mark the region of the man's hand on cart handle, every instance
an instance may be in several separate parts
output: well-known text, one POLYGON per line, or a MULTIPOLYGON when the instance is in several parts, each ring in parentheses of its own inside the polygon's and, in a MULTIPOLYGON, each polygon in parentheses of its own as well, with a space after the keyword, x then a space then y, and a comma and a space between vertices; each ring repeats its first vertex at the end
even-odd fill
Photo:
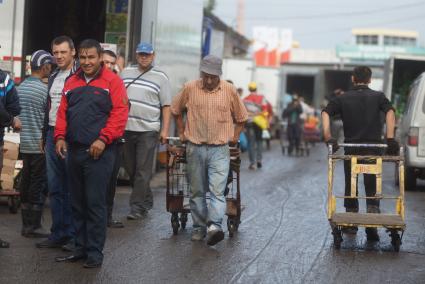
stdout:
POLYGON ((239 137, 233 137, 229 142, 229 146, 233 147, 237 147, 237 146, 239 142, 239 137))
POLYGON ((186 142, 186 138, 183 132, 182 131, 179 135, 179 136, 181 143, 185 143, 186 142))
POLYGON ((334 153, 339 149, 338 142, 335 138, 331 137, 329 139, 324 142, 328 145, 332 145, 332 152, 334 153))
POLYGON ((387 155, 399 155, 400 146, 399 145, 398 141, 393 138, 387 138, 387 155))

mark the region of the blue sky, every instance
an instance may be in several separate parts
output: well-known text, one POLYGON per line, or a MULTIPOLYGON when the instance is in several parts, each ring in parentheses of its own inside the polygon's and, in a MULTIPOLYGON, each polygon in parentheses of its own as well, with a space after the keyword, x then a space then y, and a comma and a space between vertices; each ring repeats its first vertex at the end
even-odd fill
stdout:
MULTIPOLYGON (((420 45, 425 46, 425 0, 355 0, 351 1, 341 0, 245 0, 245 32, 248 37, 252 37, 252 27, 258 25, 274 26, 284 28, 289 28, 293 30, 294 39, 300 42, 302 48, 334 48, 337 43, 349 43, 351 39, 351 28, 385 28, 414 30, 419 32, 420 45)), ((236 27, 236 16, 237 0, 217 0, 217 5, 214 13, 231 26, 236 27)))

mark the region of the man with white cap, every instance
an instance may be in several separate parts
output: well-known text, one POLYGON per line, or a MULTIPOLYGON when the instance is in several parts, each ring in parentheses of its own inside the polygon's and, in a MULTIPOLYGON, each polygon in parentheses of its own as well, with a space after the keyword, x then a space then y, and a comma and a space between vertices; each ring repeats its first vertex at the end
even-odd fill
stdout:
POLYGON ((201 79, 189 82, 185 85, 180 93, 174 98, 171 108, 171 112, 175 117, 181 141, 187 141, 186 152, 188 177, 191 190, 190 206, 193 222, 192 241, 202 241, 207 234, 207 244, 212 246, 224 239, 224 234, 221 227, 226 207, 224 192, 228 176, 230 159, 229 144, 236 144, 240 134, 248 117, 245 107, 233 85, 219 78, 222 73, 222 59, 209 55, 203 58, 200 68, 201 74, 201 79), (206 197, 206 191, 210 191, 210 204, 207 210, 206 197), (184 124, 182 114, 187 110, 187 118, 184 124))
POLYGON ((22 229, 21 234, 25 237, 48 237, 48 233, 43 230, 41 225, 41 221, 44 203, 43 192, 47 186, 46 182, 46 162, 44 152, 39 146, 39 142, 42 137, 42 130, 45 110, 47 106, 47 97, 48 91, 47 86, 42 80, 48 78, 52 70, 52 65, 55 61, 52 55, 46 51, 42 50, 38 50, 32 54, 30 63, 31 67, 31 75, 23 81, 17 89, 22 110, 20 116, 22 123, 22 130, 20 134, 20 151, 23 162, 22 175, 20 186, 22 225, 22 229))
POLYGON ((123 152, 123 160, 125 169, 129 176, 132 188, 132 192, 130 198, 130 211, 126 218, 129 220, 136 220, 142 218, 145 213, 153 207, 153 198, 150 186, 150 182, 152 175, 154 157, 155 149, 159 140, 164 144, 169 131, 171 95, 169 79, 166 74, 153 65, 155 55, 153 47, 150 43, 143 42, 138 45, 136 50, 138 66, 124 69, 120 75, 124 82, 131 106, 124 136, 125 142, 123 152))

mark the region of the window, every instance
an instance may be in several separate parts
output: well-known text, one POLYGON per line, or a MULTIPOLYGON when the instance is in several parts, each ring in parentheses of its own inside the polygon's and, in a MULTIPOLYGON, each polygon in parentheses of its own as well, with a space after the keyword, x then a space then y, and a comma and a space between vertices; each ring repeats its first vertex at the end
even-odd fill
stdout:
POLYGON ((398 37, 388 36, 384 36, 384 45, 401 46, 416 46, 416 38, 410 37, 398 37))
POLYGON ((360 45, 378 45, 378 36, 376 35, 359 35, 357 36, 356 37, 356 43, 360 45))

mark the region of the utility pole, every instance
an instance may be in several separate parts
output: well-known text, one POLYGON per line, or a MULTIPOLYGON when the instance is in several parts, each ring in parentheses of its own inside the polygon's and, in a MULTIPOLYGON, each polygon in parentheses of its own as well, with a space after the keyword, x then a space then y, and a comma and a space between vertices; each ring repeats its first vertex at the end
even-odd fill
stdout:
POLYGON ((243 35, 245 32, 245 0, 238 0, 237 7, 237 32, 243 35))

